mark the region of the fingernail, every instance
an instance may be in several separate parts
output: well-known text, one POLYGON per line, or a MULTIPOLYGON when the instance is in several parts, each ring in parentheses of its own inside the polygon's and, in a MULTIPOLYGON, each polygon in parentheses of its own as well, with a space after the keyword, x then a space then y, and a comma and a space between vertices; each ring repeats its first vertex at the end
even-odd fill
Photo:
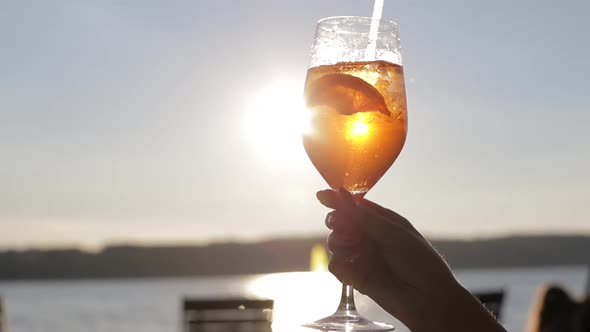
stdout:
POLYGON ((329 229, 333 229, 334 225, 334 212, 329 212, 325 220, 325 224, 329 229))

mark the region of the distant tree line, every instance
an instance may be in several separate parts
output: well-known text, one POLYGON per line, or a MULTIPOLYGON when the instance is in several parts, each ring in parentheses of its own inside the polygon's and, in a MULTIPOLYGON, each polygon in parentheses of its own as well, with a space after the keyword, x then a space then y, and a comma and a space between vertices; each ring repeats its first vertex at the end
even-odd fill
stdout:
MULTIPOLYGON (((316 237, 301 239, 283 239, 253 243, 222 243, 203 246, 138 246, 126 245, 110 246, 97 253, 85 252, 78 249, 6 251, 0 252, 0 279, 57 279, 82 278, 182 277, 216 275, 250 274, 308 270, 310 249, 314 244, 326 242, 324 238, 316 237)), ((450 264, 452 268, 485 268, 518 266, 522 267, 556 265, 590 264, 590 237, 580 236, 523 236, 469 241, 448 240, 432 242, 450 264)))

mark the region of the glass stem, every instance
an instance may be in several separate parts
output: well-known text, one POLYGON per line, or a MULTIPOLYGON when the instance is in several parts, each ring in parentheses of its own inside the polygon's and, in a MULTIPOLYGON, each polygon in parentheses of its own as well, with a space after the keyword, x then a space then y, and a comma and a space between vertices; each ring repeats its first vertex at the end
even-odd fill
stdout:
POLYGON ((342 286, 342 290, 340 303, 338 309, 338 311, 352 312, 356 312, 356 308, 354 300, 354 289, 352 285, 348 285, 343 283, 342 286))

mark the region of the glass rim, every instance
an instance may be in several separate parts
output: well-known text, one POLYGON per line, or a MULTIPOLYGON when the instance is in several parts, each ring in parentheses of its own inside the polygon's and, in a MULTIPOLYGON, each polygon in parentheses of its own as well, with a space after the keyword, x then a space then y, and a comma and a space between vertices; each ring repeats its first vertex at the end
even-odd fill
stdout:
MULTIPOLYGON (((325 27, 325 23, 335 20, 352 19, 359 19, 363 22, 369 23, 373 21, 373 17, 363 16, 349 16, 343 15, 345 16, 335 16, 325 17, 318 20, 316 24, 318 28, 325 30, 329 30, 325 27)), ((377 33, 381 33, 395 31, 399 31, 399 26, 396 22, 382 18, 378 20, 379 24, 379 29, 377 29, 377 33)), ((368 33, 368 29, 366 32, 362 31, 357 32, 353 31, 344 31, 347 33, 368 33)))

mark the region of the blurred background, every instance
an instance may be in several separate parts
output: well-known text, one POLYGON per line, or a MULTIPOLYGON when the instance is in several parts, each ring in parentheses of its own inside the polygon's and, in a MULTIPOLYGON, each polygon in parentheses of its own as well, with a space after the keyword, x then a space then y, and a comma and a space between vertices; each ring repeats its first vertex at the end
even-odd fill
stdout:
MULTIPOLYGON (((129 317, 137 308, 115 296, 122 293, 106 284, 84 284, 79 278, 193 277, 253 274, 308 270, 310 247, 325 240, 324 215, 329 211, 316 201, 315 192, 327 187, 305 154, 299 137, 300 105, 316 21, 324 16, 372 14, 372 1, 269 1, 113 1, 85 2, 64 0, 59 2, 25 1, 0 3, 0 279, 0 289, 12 331, 75 331, 77 318, 88 331, 114 331, 140 327, 145 331, 169 331, 179 296, 202 292, 211 281, 187 281, 185 286, 158 279, 165 286, 146 285, 165 297, 147 325, 133 325, 129 317), (60 298, 64 311, 49 311, 50 305, 31 311, 34 302, 47 294, 60 298), (101 293, 91 287, 111 291, 114 297, 88 307, 74 305, 101 293), (45 279, 77 279, 70 282, 43 284, 45 279), (99 308, 111 307, 110 317, 99 308)), ((537 281, 510 315, 509 327, 521 330, 535 287, 541 283, 562 279, 572 293, 583 293, 590 248, 590 189, 589 78, 590 74, 587 17, 590 3, 582 0, 547 1, 537 0, 480 2, 466 1, 386 0, 383 17, 400 23, 408 99, 409 127, 407 142, 398 160, 366 197, 407 216, 445 254, 454 268, 471 270, 466 282, 484 287, 484 280, 505 280, 492 273, 514 273, 514 278, 486 285, 510 290, 512 281, 530 273, 537 281)))

